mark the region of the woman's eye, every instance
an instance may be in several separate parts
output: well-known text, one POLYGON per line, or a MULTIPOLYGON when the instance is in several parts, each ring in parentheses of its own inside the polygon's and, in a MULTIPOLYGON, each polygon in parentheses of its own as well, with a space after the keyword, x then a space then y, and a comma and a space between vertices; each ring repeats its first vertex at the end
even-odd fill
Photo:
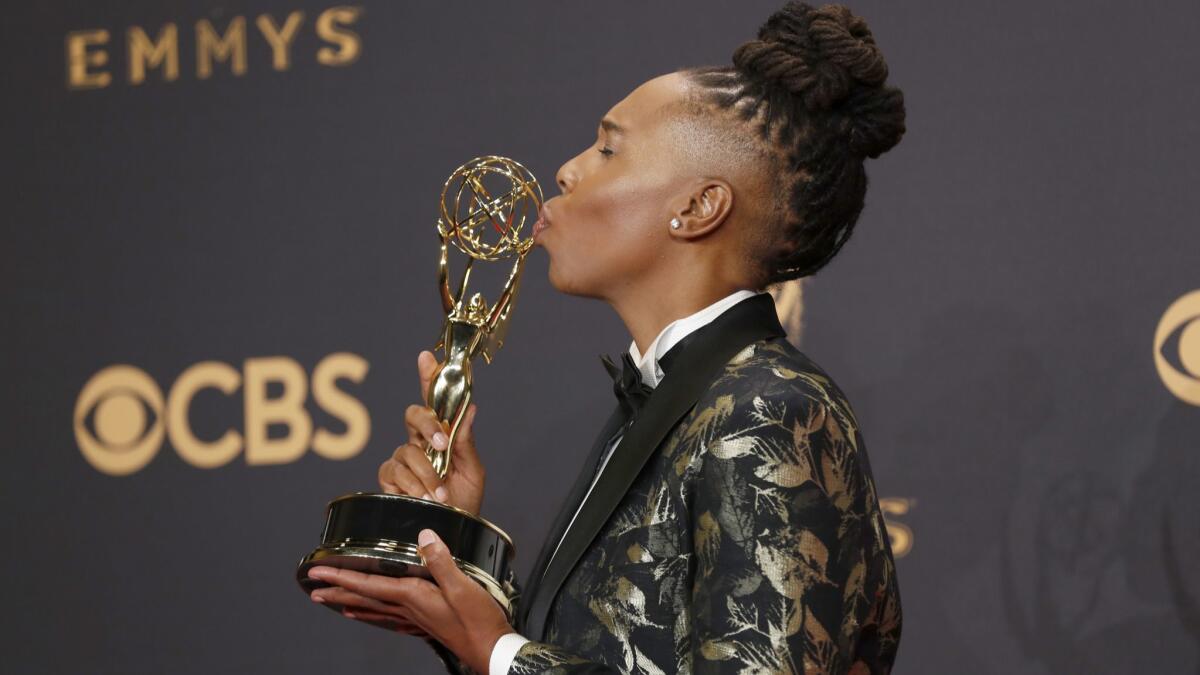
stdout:
POLYGON ((613 150, 607 147, 603 147, 597 150, 603 155, 608 156, 613 155, 613 150))

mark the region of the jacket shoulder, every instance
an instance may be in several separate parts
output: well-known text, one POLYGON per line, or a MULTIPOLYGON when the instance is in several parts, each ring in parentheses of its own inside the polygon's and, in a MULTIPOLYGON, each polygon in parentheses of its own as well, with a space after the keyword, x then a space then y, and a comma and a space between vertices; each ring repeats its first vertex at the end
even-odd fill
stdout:
POLYGON ((826 372, 784 338, 753 342, 729 360, 718 377, 710 383, 681 425, 674 454, 676 472, 681 476, 694 475, 708 459, 735 460, 739 470, 768 474, 786 472, 801 483, 830 466, 840 467, 836 476, 816 481, 832 491, 843 493, 839 503, 845 507, 849 494, 865 488, 872 493, 869 462, 857 419, 847 399, 826 372))
POLYGON ((784 403, 816 408, 823 407, 830 413, 853 421, 853 413, 849 402, 840 388, 823 368, 784 338, 773 338, 752 343, 733 356, 701 397, 701 405, 712 404, 721 399, 737 407, 752 405, 756 399, 768 403, 784 403))

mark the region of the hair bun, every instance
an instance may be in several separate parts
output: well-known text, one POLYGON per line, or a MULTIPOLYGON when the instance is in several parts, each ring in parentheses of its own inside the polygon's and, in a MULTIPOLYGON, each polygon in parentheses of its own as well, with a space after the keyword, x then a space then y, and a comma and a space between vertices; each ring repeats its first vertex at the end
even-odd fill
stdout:
POLYGON ((862 157, 876 158, 896 145, 905 132, 905 112, 903 94, 900 89, 890 86, 884 86, 874 89, 856 88, 831 115, 831 123, 836 131, 845 138, 852 152, 862 157))
POLYGON ((876 87, 881 86, 888 74, 887 65, 865 21, 843 5, 828 4, 816 9, 804 3, 793 0, 769 17, 758 33, 758 39, 747 42, 737 49, 732 57, 734 65, 753 79, 785 88, 791 94, 801 97, 807 109, 814 112, 830 110, 849 95, 855 84, 876 87))

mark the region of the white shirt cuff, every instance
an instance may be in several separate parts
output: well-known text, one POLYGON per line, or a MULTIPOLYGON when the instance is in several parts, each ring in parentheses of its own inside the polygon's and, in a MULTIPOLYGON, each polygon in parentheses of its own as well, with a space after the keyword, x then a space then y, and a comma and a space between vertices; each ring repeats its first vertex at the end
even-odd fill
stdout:
POLYGON ((504 635, 499 638, 493 648, 489 661, 489 668, 488 675, 506 675, 517 653, 525 643, 529 643, 529 639, 517 633, 513 632, 504 635))

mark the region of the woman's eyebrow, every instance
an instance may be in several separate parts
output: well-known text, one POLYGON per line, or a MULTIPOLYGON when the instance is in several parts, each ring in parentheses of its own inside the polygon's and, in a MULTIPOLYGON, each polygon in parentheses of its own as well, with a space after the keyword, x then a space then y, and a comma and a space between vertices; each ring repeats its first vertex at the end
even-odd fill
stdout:
POLYGON ((600 126, 606 131, 612 134, 624 134, 627 130, 609 118, 605 117, 600 122, 600 126))

